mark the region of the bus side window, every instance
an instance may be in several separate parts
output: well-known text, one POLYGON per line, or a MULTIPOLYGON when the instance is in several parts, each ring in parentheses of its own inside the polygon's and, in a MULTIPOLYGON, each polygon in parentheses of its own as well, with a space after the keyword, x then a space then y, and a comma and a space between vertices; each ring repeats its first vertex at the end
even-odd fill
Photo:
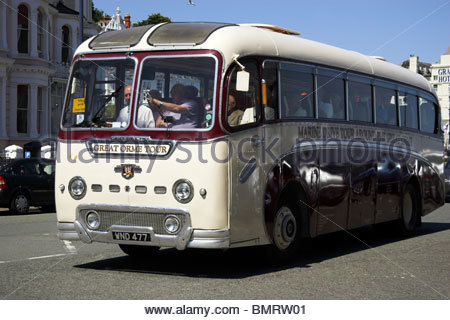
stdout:
POLYGON ((398 97, 398 101, 400 112, 401 126, 414 129, 418 129, 418 113, 417 96, 407 93, 399 92, 398 97))
POLYGON ((228 125, 234 127, 236 126, 252 124, 258 122, 260 118, 260 82, 258 74, 258 69, 256 63, 248 62, 241 62, 245 67, 245 71, 249 72, 250 76, 249 91, 240 91, 236 90, 236 84, 237 74, 240 70, 240 68, 236 67, 230 79, 229 92, 227 107, 227 119, 228 125))
POLYGON ((263 84, 266 88, 265 93, 263 90, 263 103, 264 115, 265 121, 270 121, 278 119, 278 76, 277 72, 278 63, 272 62, 265 62, 263 72, 263 84))
POLYGON ((312 73, 309 73, 296 69, 296 66, 287 65, 282 66, 280 79, 281 89, 281 118, 314 118, 314 77, 312 73))
POLYGON ((420 127, 421 131, 429 133, 437 133, 437 109, 435 105, 430 101, 424 98, 420 97, 419 96, 420 116, 420 123, 421 123, 420 127))
POLYGON ((372 122, 372 92, 371 85, 369 84, 352 81, 348 81, 349 120, 357 121, 372 122))
POLYGON ((375 87, 376 97, 376 123, 386 124, 393 125, 397 125, 397 119, 396 98, 396 94, 395 90, 382 87, 375 87))
POLYGON ((344 79, 336 78, 320 75, 317 76, 318 82, 318 106, 319 118, 345 119, 345 94, 344 79))

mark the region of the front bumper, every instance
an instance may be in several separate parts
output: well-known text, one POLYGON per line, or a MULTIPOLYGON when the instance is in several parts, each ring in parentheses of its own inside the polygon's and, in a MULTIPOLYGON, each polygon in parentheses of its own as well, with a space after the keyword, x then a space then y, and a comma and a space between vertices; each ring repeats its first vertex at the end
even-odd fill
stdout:
POLYGON ((125 244, 144 245, 162 247, 172 247, 181 250, 188 248, 197 248, 218 249, 229 248, 230 244, 230 234, 229 229, 213 230, 196 230, 192 228, 191 223, 190 215, 186 210, 149 207, 130 207, 90 204, 88 205, 82 205, 77 208, 77 213, 75 222, 71 223, 58 222, 57 226, 59 231, 58 235, 60 240, 80 240, 86 243, 99 242, 108 243, 125 244), (182 222, 181 230, 177 234, 173 235, 165 233, 160 225, 164 217, 169 215, 175 215, 179 217, 182 222), (113 232, 126 232, 149 233, 151 238, 151 242, 140 242, 117 240, 113 239, 113 232), (84 218, 87 211, 95 210, 105 216, 107 221, 97 230, 92 230, 87 226, 84 218), (109 219, 110 216, 115 216, 113 220, 109 219))

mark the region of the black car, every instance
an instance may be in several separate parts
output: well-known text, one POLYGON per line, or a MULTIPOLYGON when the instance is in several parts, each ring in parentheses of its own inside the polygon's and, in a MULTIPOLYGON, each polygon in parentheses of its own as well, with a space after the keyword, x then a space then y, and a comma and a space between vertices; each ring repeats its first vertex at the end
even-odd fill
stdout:
POLYGON ((450 160, 448 160, 445 165, 445 172, 444 170, 445 176, 445 192, 446 202, 450 202, 450 160))
POLYGON ((55 161, 44 159, 20 159, 12 162, 0 164, 0 207, 8 207, 12 213, 24 214, 28 212, 30 206, 40 206, 46 209, 50 209, 55 207, 54 189, 55 177, 55 161))

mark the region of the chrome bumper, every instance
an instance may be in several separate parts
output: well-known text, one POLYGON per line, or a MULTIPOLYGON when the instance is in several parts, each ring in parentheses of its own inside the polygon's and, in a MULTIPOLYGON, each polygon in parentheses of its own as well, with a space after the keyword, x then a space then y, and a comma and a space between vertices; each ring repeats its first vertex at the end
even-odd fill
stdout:
POLYGON ((68 223, 58 222, 57 226, 59 231, 58 235, 60 240, 80 240, 85 243, 100 242, 106 243, 127 244, 145 245, 161 247, 172 247, 181 250, 188 248, 222 249, 230 247, 230 234, 229 229, 215 230, 196 230, 191 227, 191 222, 189 213, 178 209, 147 208, 124 207, 105 205, 96 205, 90 204, 77 207, 77 217, 74 223, 68 223), (114 224, 103 231, 90 230, 85 223, 81 213, 86 209, 101 209, 126 211, 132 214, 138 210, 149 214, 163 212, 166 214, 184 214, 185 218, 183 227, 176 235, 160 234, 155 232, 154 226, 139 226, 114 224), (126 232, 149 233, 151 237, 151 242, 146 243, 142 242, 133 242, 113 239, 113 231, 118 232, 126 232))

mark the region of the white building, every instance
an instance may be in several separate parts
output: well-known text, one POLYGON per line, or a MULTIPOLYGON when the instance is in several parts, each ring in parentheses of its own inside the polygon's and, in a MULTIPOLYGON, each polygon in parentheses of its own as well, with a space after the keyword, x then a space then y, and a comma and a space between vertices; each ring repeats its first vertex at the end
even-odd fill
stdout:
MULTIPOLYGON (((441 113, 445 127, 449 122, 450 96, 450 47, 448 47, 441 57, 439 63, 432 64, 431 69, 431 77, 430 82, 434 87, 438 97, 442 109, 441 113)), ((446 136, 446 147, 449 148, 449 134, 450 129, 447 129, 446 136)))
MULTIPOLYGON (((22 145, 29 142, 43 140, 57 136, 62 105, 69 72, 69 67, 74 51, 78 45, 79 23, 79 0, 66 0, 62 1, 48 0, 2 0, 0 4, 0 148, 13 144, 22 145)), ((96 24, 92 23, 92 0, 83 0, 83 13, 85 20, 83 37, 87 38, 98 33, 100 29, 96 24)))
POLYGON ((106 31, 123 30, 127 28, 130 28, 130 15, 128 12, 125 16, 123 20, 121 16, 121 11, 120 7, 117 7, 116 11, 116 15, 113 16, 105 15, 104 19, 103 19, 97 24, 102 28, 102 32, 106 31))

